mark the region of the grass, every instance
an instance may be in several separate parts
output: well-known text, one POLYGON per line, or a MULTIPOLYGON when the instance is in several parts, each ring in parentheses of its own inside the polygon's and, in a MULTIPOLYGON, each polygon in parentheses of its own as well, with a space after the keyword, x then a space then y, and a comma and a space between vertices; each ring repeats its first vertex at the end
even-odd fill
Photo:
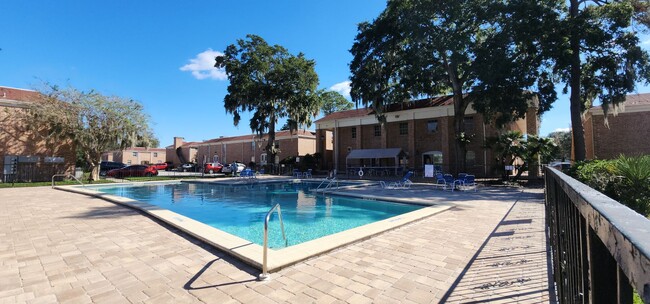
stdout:
MULTIPOLYGON (((8 188, 29 187, 52 186, 51 180, 46 182, 18 182, 14 184, 10 183, 0 183, 0 188, 8 188)), ((61 181, 55 181, 55 185, 59 186, 64 185, 78 185, 78 182, 74 180, 65 180, 61 181)), ((82 180, 85 184, 98 184, 111 183, 114 181, 106 180, 102 180, 94 181, 91 183, 85 183, 88 181, 82 180)))

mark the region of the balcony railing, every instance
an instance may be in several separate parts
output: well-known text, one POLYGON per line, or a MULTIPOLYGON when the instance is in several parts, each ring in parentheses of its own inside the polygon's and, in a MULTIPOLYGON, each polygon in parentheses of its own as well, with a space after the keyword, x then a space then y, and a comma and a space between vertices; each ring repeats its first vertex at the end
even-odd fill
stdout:
POLYGON ((595 190, 552 168, 546 168, 546 214, 552 258, 553 272, 559 303, 632 303, 633 292, 637 292, 646 304, 650 302, 650 220, 595 190))

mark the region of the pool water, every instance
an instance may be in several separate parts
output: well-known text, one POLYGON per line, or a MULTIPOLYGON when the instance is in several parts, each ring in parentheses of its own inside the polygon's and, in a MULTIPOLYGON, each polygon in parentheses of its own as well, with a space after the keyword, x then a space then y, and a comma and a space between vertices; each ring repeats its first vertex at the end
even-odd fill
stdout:
MULTIPOLYGON (((138 200, 175 212, 260 245, 263 245, 263 236, 264 218, 272 206, 280 203, 285 231, 287 236, 288 246, 294 245, 419 209, 424 206, 361 199, 348 197, 317 194, 309 191, 319 184, 307 183, 283 183, 259 184, 248 186, 221 185, 198 183, 175 183, 171 184, 156 184, 133 186, 102 186, 92 187, 93 190, 138 200)), ((269 222, 269 247, 274 248, 284 247, 279 221, 275 212, 269 222)))

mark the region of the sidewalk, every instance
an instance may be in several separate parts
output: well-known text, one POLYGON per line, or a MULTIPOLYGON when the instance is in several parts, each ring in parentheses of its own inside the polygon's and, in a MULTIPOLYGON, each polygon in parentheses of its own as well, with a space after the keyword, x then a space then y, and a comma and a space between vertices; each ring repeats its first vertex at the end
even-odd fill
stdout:
POLYGON ((421 189, 401 193, 405 197, 432 197, 441 194, 445 200, 455 200, 456 208, 331 252, 272 274, 273 278, 269 283, 255 281, 258 271, 168 226, 132 210, 97 199, 44 188, 0 189, 0 302, 16 303, 125 303, 134 302, 157 303, 401 303, 435 303, 446 301, 451 303, 484 302, 505 302, 548 303, 547 273, 543 224, 543 207, 541 191, 522 193, 518 191, 449 194, 440 191, 428 193, 421 189))

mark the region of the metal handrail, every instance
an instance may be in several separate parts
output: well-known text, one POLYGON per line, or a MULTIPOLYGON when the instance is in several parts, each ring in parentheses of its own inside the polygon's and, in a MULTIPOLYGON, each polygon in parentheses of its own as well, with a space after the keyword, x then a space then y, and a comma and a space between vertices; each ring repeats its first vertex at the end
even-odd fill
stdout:
POLYGON ((55 174, 54 176, 53 174, 51 181, 52 185, 52 189, 55 185, 55 183, 54 178, 58 176, 66 177, 70 177, 75 180, 80 184, 85 187, 85 185, 81 181, 71 174, 55 174))
POLYGON ((277 204, 269 210, 265 218, 264 228, 263 251, 263 265, 262 272, 257 279, 262 280, 270 280, 270 274, 268 274, 267 258, 268 248, 268 224, 270 220, 270 217, 275 209, 277 209, 283 237, 285 242, 285 248, 288 244, 284 228, 283 223, 280 204, 277 204))

